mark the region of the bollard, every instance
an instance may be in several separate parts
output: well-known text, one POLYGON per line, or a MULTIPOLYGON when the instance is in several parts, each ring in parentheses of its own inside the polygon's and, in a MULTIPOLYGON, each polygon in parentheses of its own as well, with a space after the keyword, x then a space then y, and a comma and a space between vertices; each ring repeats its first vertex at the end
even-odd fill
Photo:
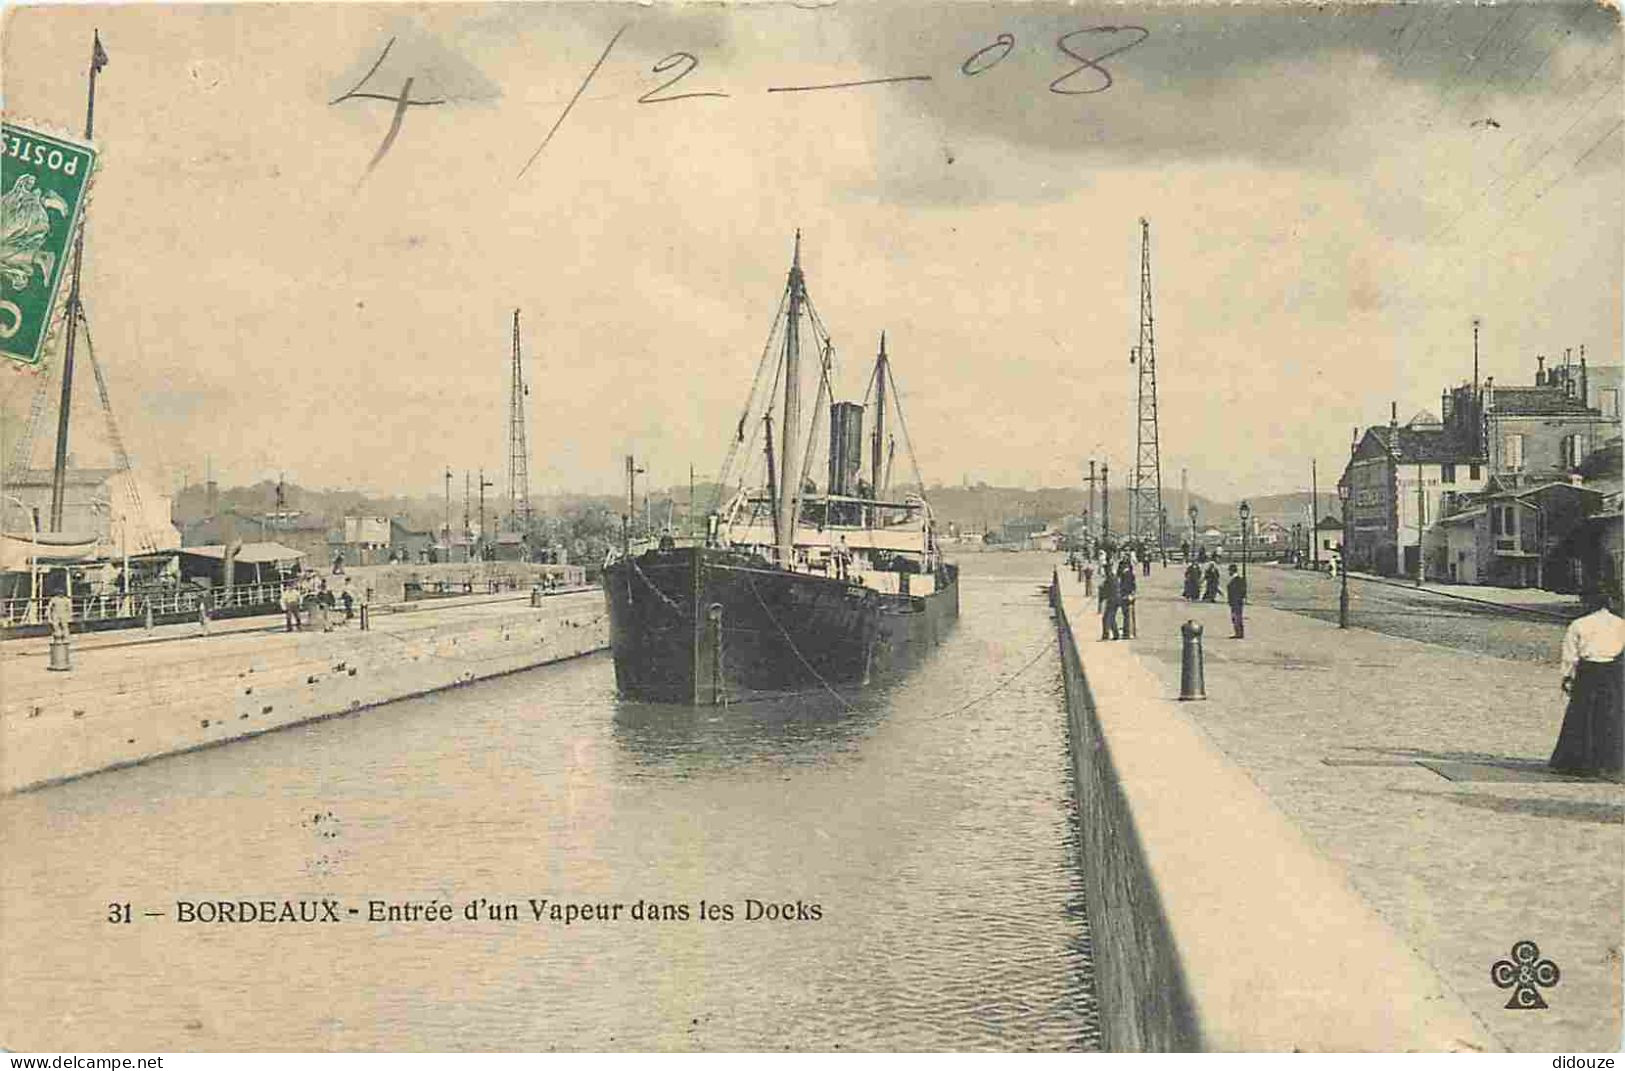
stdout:
POLYGON ((69 671, 71 667, 69 644, 67 640, 52 638, 49 647, 49 655, 48 670, 55 671, 69 671))
POLYGON ((1206 700, 1203 664, 1202 641, 1202 626, 1189 619, 1181 628, 1182 645, 1180 701, 1206 700))
POLYGON ((360 606, 359 627, 361 631, 370 631, 369 608, 368 604, 364 603, 360 606))
POLYGON ((149 598, 145 603, 144 620, 144 629, 149 632, 153 629, 154 625, 152 604, 149 598))

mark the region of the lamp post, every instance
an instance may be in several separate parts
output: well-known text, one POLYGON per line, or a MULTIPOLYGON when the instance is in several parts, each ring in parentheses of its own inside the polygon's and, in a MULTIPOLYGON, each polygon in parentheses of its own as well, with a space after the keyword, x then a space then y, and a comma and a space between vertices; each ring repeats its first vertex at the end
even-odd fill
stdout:
POLYGON ((1340 629, 1348 629, 1348 575, 1350 544, 1348 506, 1351 494, 1351 487, 1346 483, 1339 483, 1338 494, 1340 500, 1343 525, 1342 544, 1340 548, 1340 560, 1339 564, 1340 586, 1338 624, 1340 629))
POLYGON ((1238 512, 1240 517, 1242 528, 1242 578, 1245 583, 1247 571, 1248 547, 1248 524, 1251 513, 1250 505, 1244 500, 1240 504, 1238 512))
POLYGON ((1191 536, 1190 545, 1191 549, 1186 559, 1190 561, 1190 555, 1194 555, 1197 548, 1198 540, 1197 526, 1198 508, 1194 505, 1190 505, 1187 510, 1188 516, 1190 522, 1191 536))

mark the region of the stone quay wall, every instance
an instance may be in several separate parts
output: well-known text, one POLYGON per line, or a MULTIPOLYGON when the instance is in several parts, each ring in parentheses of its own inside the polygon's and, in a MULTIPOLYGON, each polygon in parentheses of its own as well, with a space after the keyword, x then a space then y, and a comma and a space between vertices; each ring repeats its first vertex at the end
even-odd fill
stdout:
POLYGON ((607 616, 600 591, 548 595, 534 607, 528 594, 463 601, 460 605, 411 604, 411 613, 370 612, 371 628, 361 632, 358 619, 332 631, 284 632, 282 624, 182 634, 139 642, 97 642, 76 636, 71 672, 47 671, 44 640, 14 641, 5 645, 0 723, 0 793, 15 792, 364 709, 605 649, 609 641, 607 616))
MULTIPOLYGON (((1173 939, 1135 829, 1134 817, 1120 785, 1057 581, 1051 589, 1064 679, 1084 876, 1105 1048, 1111 1052, 1194 1051, 1201 1047, 1198 1027, 1173 939)), ((1092 619, 1085 618, 1080 627, 1089 628, 1092 619)))

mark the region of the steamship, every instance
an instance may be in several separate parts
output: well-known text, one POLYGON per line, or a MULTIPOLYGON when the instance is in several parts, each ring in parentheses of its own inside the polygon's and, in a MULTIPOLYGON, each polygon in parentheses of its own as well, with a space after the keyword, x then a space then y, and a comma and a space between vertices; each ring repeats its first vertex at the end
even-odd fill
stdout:
MULTIPOLYGON (((957 566, 944 560, 916 464, 912 489, 891 490, 897 428, 912 459, 883 333, 863 403, 833 400, 834 346, 806 291, 797 232, 786 288, 747 402, 730 442, 718 486, 734 493, 707 517, 704 537, 660 536, 652 545, 632 543, 628 515, 621 548, 610 552, 603 575, 618 690, 627 699, 708 706, 786 693, 853 688, 904 671, 940 642, 959 615, 957 566), (825 420, 828 428, 827 483, 821 494, 810 476, 825 420), (810 419, 802 418, 803 376, 818 382, 810 419), (865 410, 872 410, 867 479, 863 476, 865 410), (812 372, 802 369, 804 335, 818 356, 812 372)), ((628 464, 629 496, 636 470, 628 464)))

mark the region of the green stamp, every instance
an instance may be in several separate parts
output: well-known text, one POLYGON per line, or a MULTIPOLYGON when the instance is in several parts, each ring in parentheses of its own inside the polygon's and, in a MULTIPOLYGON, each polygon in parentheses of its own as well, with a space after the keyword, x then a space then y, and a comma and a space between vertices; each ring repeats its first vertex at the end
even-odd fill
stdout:
POLYGON ((92 147, 0 120, 0 356, 34 368, 41 365, 58 297, 69 274, 73 235, 80 222, 96 154, 92 147))

